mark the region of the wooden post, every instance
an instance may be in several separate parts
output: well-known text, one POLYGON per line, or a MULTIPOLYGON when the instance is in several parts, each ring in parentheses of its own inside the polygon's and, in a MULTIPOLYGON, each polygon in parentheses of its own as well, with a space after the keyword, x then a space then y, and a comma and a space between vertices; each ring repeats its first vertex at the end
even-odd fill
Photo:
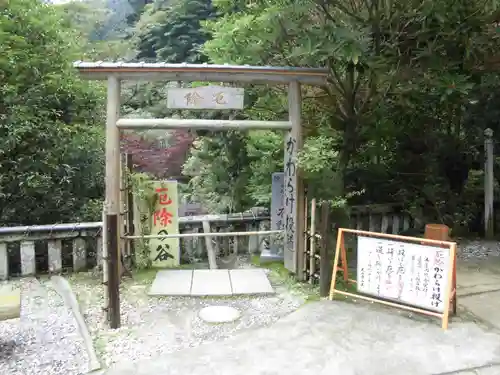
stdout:
POLYGON ((330 270, 331 270, 329 249, 328 248, 329 244, 330 216, 330 208, 328 202, 323 202, 321 206, 321 213, 320 234, 321 238, 320 257, 320 297, 326 297, 329 295, 329 291, 331 280, 331 275, 330 270))
POLYGON ((62 242, 60 239, 48 241, 48 250, 49 272, 52 273, 60 272, 62 269, 62 242))
POLYGON ((305 232, 303 249, 304 248, 303 260, 302 265, 303 267, 301 271, 304 276, 304 280, 308 280, 309 276, 309 270, 308 266, 309 266, 308 262, 310 254, 307 253, 310 251, 309 246, 308 235, 309 235, 308 230, 308 218, 309 214, 308 209, 308 199, 307 190, 304 193, 304 200, 302 203, 304 207, 304 230, 305 232))
POLYGON ((4 280, 8 279, 9 275, 8 253, 7 245, 8 244, 4 242, 0 242, 0 280, 4 280))
MULTIPOLYGON (((217 269, 216 255, 211 236, 207 236, 206 235, 205 240, 210 269, 217 269)), ((204 220, 202 224, 204 233, 209 233, 211 232, 211 228, 210 223, 208 220, 204 220)))
MULTIPOLYGON (((126 157, 127 185, 127 234, 131 235, 135 234, 134 221, 134 214, 133 193, 132 188, 130 181, 130 177, 133 171, 132 154, 128 153, 126 157)), ((128 241, 131 259, 131 263, 134 263, 135 259, 135 252, 134 241, 128 241)))
POLYGON ((101 257, 102 271, 102 283, 104 287, 105 291, 104 296, 104 302, 103 311, 105 319, 109 323, 110 319, 109 308, 109 261, 108 246, 106 220, 107 217, 106 212, 106 206, 104 206, 102 212, 102 233, 101 231, 102 239, 102 253, 101 257))
POLYGON ((130 241, 122 241, 123 236, 126 234, 126 223, 125 219, 126 215, 126 185, 125 180, 126 170, 125 155, 120 152, 119 159, 120 157, 120 166, 119 170, 120 176, 120 189, 119 212, 119 232, 118 236, 120 245, 118 247, 119 252, 118 257, 119 260, 118 265, 119 282, 121 282, 121 277, 123 274, 125 269, 124 262, 125 259, 128 254, 127 248, 130 241))
POLYGON ((119 247, 120 241, 119 237, 120 229, 119 227, 120 219, 120 147, 119 130, 116 125, 119 115, 120 97, 120 82, 116 76, 108 76, 107 101, 106 142, 106 169, 105 179, 106 215, 105 226, 107 230, 106 236, 107 240, 108 276, 108 281, 107 290, 109 301, 110 328, 115 329, 120 327, 120 307, 119 284, 119 247))
POLYGON ((20 245, 21 265, 21 273, 23 276, 34 275, 36 272, 35 244, 34 241, 21 241, 20 245))
POLYGON ((316 259, 315 257, 316 253, 315 249, 316 243, 315 245, 316 239, 316 227, 315 223, 316 217, 316 198, 311 199, 310 227, 310 247, 309 252, 310 250, 309 259, 309 282, 312 284, 314 280, 314 275, 316 272, 316 259))
POLYGON ((493 206, 494 200, 494 174, 493 170, 494 166, 494 153, 492 136, 493 138, 493 130, 488 128, 484 132, 485 163, 484 174, 485 181, 484 182, 484 213, 485 217, 484 221, 485 229, 485 237, 489 239, 493 239, 494 233, 493 206))
POLYGON ((73 271, 76 272, 80 271, 86 267, 87 258, 86 247, 86 243, 84 239, 76 237, 73 241, 72 245, 73 261, 73 271))
POLYGON ((305 227, 304 203, 304 191, 303 180, 297 165, 297 156, 302 146, 301 111, 301 97, 300 84, 295 81, 289 83, 288 93, 289 119, 292 127, 285 138, 285 147, 284 168, 285 172, 284 189, 284 215, 285 225, 284 248, 284 263, 286 268, 290 271, 295 274, 298 280, 303 280, 304 274, 301 272, 303 268, 305 227))

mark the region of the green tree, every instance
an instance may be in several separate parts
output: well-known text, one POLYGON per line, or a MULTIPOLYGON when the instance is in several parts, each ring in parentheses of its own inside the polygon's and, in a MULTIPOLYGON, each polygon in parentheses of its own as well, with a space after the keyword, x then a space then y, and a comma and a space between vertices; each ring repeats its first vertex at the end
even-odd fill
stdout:
POLYGON ((173 63, 200 63, 208 61, 201 52, 201 48, 208 38, 208 33, 201 28, 201 22, 214 18, 216 15, 212 7, 211 1, 195 0, 176 0, 172 3, 164 0, 158 0, 148 6, 137 25, 137 59, 154 60, 173 63))
POLYGON ((80 80, 72 66, 72 61, 78 54, 77 35, 63 23, 60 9, 36 0, 17 0, 3 2, 0 6, 0 43, 2 47, 0 58, 0 220, 3 225, 50 223, 75 220, 96 220, 99 216, 99 211, 91 210, 102 198, 103 151, 102 146, 103 133, 98 124, 102 121, 101 110, 103 95, 97 87, 80 80))
MULTIPOLYGON (((446 167, 439 160, 448 158, 466 143, 467 132, 462 125, 471 90, 478 84, 478 74, 474 69, 494 53, 498 46, 498 38, 491 31, 490 25, 495 8, 478 0, 401 2, 374 0, 355 2, 340 0, 314 0, 238 3, 235 11, 235 3, 221 0, 216 5, 224 17, 206 24, 213 37, 204 45, 204 51, 214 63, 327 67, 331 76, 326 89, 303 88, 304 97, 313 98, 304 104, 304 121, 308 124, 306 145, 301 160, 314 194, 329 198, 342 196, 351 191, 366 189, 365 200, 384 199, 379 192, 386 191, 385 198, 415 199, 427 194, 421 191, 438 184, 430 200, 434 206, 444 200, 452 187, 441 177, 409 182, 399 172, 438 177, 446 167), (415 148, 405 152, 405 148, 414 143, 433 144, 429 153, 422 154, 415 148), (328 190, 314 191, 317 186, 324 187, 325 177, 333 182, 328 190), (414 183, 420 187, 418 194, 411 187, 414 183), (385 189, 376 188, 381 182, 385 189)), ((281 105, 273 107, 277 101, 271 101, 266 109, 281 111, 281 105)))
POLYGON ((110 22, 114 22, 111 16, 114 11, 106 7, 106 4, 101 0, 87 0, 83 1, 73 0, 65 3, 54 5, 59 10, 62 15, 62 21, 65 28, 74 30, 74 36, 79 45, 80 55, 76 56, 81 60, 100 61, 118 61, 129 60, 135 55, 130 40, 124 39, 122 34, 109 32, 103 37, 99 34, 106 28, 111 30, 110 22))

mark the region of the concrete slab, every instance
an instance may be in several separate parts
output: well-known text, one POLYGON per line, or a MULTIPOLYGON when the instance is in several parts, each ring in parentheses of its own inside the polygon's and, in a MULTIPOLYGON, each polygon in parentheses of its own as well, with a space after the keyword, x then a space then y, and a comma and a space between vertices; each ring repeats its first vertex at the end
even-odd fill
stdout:
POLYGON ((492 365, 482 366, 472 369, 464 370, 466 371, 455 372, 452 374, 441 374, 444 375, 496 375, 500 374, 500 365, 496 364, 497 365, 492 365))
POLYGON ((366 374, 375 375, 432 375, 465 372, 500 360, 500 335, 494 332, 487 332, 471 322, 452 322, 448 331, 442 331, 438 321, 412 320, 393 309, 380 308, 370 304, 322 301, 308 304, 269 327, 247 332, 223 341, 215 342, 137 362, 120 364, 108 370, 105 375, 202 375, 210 372, 219 375, 247 374, 258 375, 301 375, 311 373, 318 375, 329 375, 333 374, 352 375, 366 374))
POLYGON ((500 316, 498 313, 500 305, 500 291, 494 292, 484 293, 463 297, 457 300, 461 306, 465 307, 469 311, 482 320, 499 329, 500 329, 500 316))
POLYGON ((228 270, 195 270, 193 273, 193 279, 191 291, 191 296, 228 296, 232 295, 231 283, 228 270))
POLYGON ((274 291, 263 269, 234 269, 229 271, 231 282, 233 295, 250 294, 273 294, 274 291))
POLYGON ((191 292, 191 288, 193 276, 193 270, 162 270, 157 273, 148 294, 151 296, 189 296, 191 292))
POLYGON ((459 297, 464 296, 493 291, 500 291, 500 275, 491 271, 491 269, 485 267, 482 263, 480 264, 472 263, 459 263, 459 267, 457 269, 457 293, 459 297))

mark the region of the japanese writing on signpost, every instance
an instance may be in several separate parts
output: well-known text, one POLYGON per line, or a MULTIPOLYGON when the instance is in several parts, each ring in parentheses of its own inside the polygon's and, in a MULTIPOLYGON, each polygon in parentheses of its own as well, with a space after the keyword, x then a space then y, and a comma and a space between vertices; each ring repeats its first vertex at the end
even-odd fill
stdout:
MULTIPOLYGON (((154 225, 163 227, 161 228, 166 228, 168 224, 172 223, 173 214, 169 210, 168 206, 172 204, 172 200, 169 196, 168 192, 168 188, 156 188, 157 200, 159 204, 160 208, 154 212, 154 225)), ((175 259, 171 253, 170 246, 166 238, 159 238, 160 242, 156 248, 156 252, 157 254, 153 261, 155 262, 162 261, 166 261, 169 259, 175 259)), ((158 233, 158 235, 168 235, 168 231, 165 229, 161 229, 158 233)))
POLYGON ((289 135, 285 147, 286 148, 285 153, 286 153, 285 164, 284 196, 285 214, 285 247, 288 251, 293 252, 295 251, 294 246, 296 235, 296 230, 295 215, 296 209, 295 205, 297 204, 296 199, 296 178, 297 168, 295 163, 296 145, 296 139, 289 135))
POLYGON ((375 263, 376 283, 376 287, 377 295, 380 295, 381 290, 382 270, 382 257, 384 253, 384 249, 382 245, 383 244, 378 244, 376 248, 376 259, 375 263))
MULTIPOLYGON (((151 234, 156 234, 161 236, 179 233, 178 222, 177 185, 176 181, 168 181, 164 182, 155 183, 156 204, 152 219, 152 227, 151 234)), ((178 265, 179 261, 179 238, 158 238, 150 240, 151 252, 151 259, 154 266, 163 266, 178 265)))
POLYGON ((358 236, 358 248, 357 275, 358 279, 357 288, 360 293, 376 296, 382 298, 416 306, 430 310, 443 311, 445 305, 444 301, 445 291, 451 285, 446 285, 450 264, 450 252, 443 248, 399 241, 394 241, 377 238, 358 236))
POLYGON ((399 300, 401 297, 404 289, 404 285, 405 279, 404 281, 405 269, 405 246, 400 244, 397 253, 397 268, 396 272, 397 282, 397 293, 399 300))
POLYGON ((192 91, 194 92, 189 92, 186 94, 184 96, 186 106, 192 106, 196 107, 200 105, 202 102, 204 98, 196 91, 192 91))
POLYGON ((393 260, 394 262, 395 254, 394 245, 390 243, 387 247, 386 253, 388 260, 387 264, 384 268, 385 276, 385 284, 386 289, 393 289, 394 285, 393 279, 394 271, 393 260))
POLYGON ((173 213, 168 211, 168 206, 172 204, 172 200, 168 194, 168 188, 157 188, 156 193, 158 197, 158 201, 160 206, 160 208, 154 212, 154 224, 155 226, 159 224, 163 227, 167 226, 167 225, 172 223, 173 213))
MULTIPOLYGON (((284 228, 284 173, 282 172, 272 173, 271 198, 271 230, 283 230, 284 228)), ((279 255, 283 254, 284 236, 280 234, 271 237, 271 244, 270 249, 272 254, 279 255)))
POLYGON ((436 252, 434 260, 433 277, 432 299, 432 303, 433 307, 438 308, 442 307, 443 301, 443 292, 444 288, 442 287, 444 275, 443 275, 445 263, 444 251, 441 250, 436 252))
MULTIPOLYGON (((199 91, 192 91, 194 92, 189 92, 184 96, 185 100, 186 106, 192 106, 196 107, 200 106, 205 99, 202 95, 200 95, 199 91)), ((227 101, 225 99, 225 93, 221 91, 217 91, 208 96, 214 104, 219 105, 226 105, 227 101)))
POLYGON ((244 105, 244 89, 224 86, 198 86, 200 87, 184 88, 169 88, 167 94, 167 108, 178 109, 243 109, 244 105))

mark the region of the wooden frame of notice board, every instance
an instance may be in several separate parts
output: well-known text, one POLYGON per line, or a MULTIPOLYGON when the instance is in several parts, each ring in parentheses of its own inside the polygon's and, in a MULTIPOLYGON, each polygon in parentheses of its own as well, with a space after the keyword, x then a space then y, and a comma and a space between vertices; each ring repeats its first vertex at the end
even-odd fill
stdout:
POLYGON ((337 294, 361 299, 426 315, 440 318, 442 322, 442 328, 446 330, 448 326, 450 307, 456 314, 456 250, 457 246, 456 242, 443 241, 388 234, 343 228, 339 227, 329 297, 330 301, 337 294), (344 240, 344 233, 351 233, 358 236, 357 263, 357 280, 350 279, 348 274, 347 255, 344 240), (344 282, 356 284, 357 292, 353 293, 335 289, 338 271, 343 273, 344 282), (382 276, 382 268, 386 273, 382 276), (375 274, 373 282, 371 276, 375 274), (376 259, 375 263, 371 260, 376 259))

